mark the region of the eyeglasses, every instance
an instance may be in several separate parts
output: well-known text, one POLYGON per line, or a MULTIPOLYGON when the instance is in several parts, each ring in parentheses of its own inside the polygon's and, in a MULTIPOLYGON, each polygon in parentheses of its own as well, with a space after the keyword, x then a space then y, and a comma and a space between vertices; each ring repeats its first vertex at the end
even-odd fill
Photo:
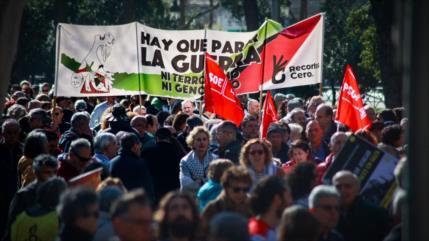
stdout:
POLYGON ((54 115, 56 116, 58 116, 62 113, 58 112, 55 112, 54 115))
POLYGON ((249 154, 252 155, 258 154, 259 155, 263 155, 264 154, 264 150, 253 150, 255 151, 250 151, 249 154))
POLYGON ((86 158, 81 156, 75 152, 73 150, 73 154, 82 162, 88 162, 93 159, 91 158, 93 157, 86 158))
POLYGON ((98 219, 99 215, 99 212, 97 211, 89 212, 88 210, 86 213, 85 211, 82 215, 82 217, 86 218, 93 217, 97 219, 98 219))
POLYGON ((325 211, 339 211, 340 209, 338 205, 320 205, 316 207, 322 209, 325 211))
POLYGON ((240 193, 238 192, 247 193, 251 190, 250 189, 249 187, 231 187, 231 188, 234 193, 240 193))

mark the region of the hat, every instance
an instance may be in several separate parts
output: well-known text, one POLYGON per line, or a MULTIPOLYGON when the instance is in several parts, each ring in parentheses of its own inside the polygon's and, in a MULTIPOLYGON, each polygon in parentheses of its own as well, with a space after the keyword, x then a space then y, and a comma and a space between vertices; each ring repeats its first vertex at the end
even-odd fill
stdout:
POLYGON ((126 115, 126 110, 124 106, 118 103, 113 106, 111 116, 106 118, 107 120, 111 122, 114 121, 129 121, 128 118, 127 113, 126 115))
POLYGON ((271 134, 272 133, 279 133, 284 135, 286 132, 286 128, 285 128, 282 126, 276 123, 271 123, 269 126, 267 133, 267 135, 271 134))

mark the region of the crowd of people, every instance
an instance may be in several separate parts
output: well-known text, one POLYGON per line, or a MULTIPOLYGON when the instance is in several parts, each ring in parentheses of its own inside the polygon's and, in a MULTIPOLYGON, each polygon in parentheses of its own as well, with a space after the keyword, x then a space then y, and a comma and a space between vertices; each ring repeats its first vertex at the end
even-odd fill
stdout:
POLYGON ((333 175, 330 186, 322 182, 322 178, 340 152, 350 133, 347 128, 334 121, 336 110, 319 95, 306 99, 278 93, 273 97, 278 110, 278 121, 270 124, 266 138, 259 138, 260 102, 245 95, 239 96, 246 113, 240 126, 209 113, 192 101, 159 97, 129 96, 74 98, 54 97, 52 87, 47 83, 35 85, 23 80, 19 85, 12 85, 5 106, 1 128, 0 159, 1 196, 0 235, 5 240, 167 240, 243 240, 255 241, 272 240, 400 240, 401 222, 400 213, 405 195, 400 178, 406 165, 404 132, 407 124, 403 108, 377 110, 367 104, 365 111, 373 123, 371 127, 355 134, 383 150, 401 159, 395 171, 399 181, 392 208, 385 209, 360 197, 361 184, 358 177, 350 171, 342 170, 333 175), (95 190, 84 186, 70 188, 69 181, 77 176, 101 168, 101 181, 95 190))

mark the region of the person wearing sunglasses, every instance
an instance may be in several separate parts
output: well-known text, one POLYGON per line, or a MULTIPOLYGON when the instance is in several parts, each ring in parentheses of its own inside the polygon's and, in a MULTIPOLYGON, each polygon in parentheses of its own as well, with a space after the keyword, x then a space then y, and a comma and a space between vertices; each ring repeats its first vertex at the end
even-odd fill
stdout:
POLYGON ((215 199, 207 204, 202 214, 203 224, 203 230, 207 230, 211 219, 217 214, 225 211, 237 213, 247 219, 251 216, 250 210, 248 202, 248 193, 252 185, 252 179, 250 174, 247 168, 240 166, 232 166, 225 171, 221 178, 221 184, 223 189, 220 195, 215 199))
POLYGON ((58 157, 60 164, 56 175, 63 177, 67 181, 74 177, 79 175, 89 164, 92 159, 91 150, 91 143, 87 140, 83 138, 79 138, 79 139, 72 141, 68 153, 64 153, 58 157))
POLYGON ((342 235, 338 233, 335 229, 337 225, 340 215, 339 210, 339 206, 340 194, 336 191, 334 187, 325 185, 319 185, 312 190, 309 197, 309 209, 312 214, 317 218, 321 225, 321 234, 318 240, 323 241, 327 240, 338 241, 343 240, 342 235))
POLYGON ((60 241, 78 240, 83 241, 92 241, 97 228, 97 222, 99 215, 98 197, 94 190, 81 187, 80 187, 67 190, 61 198, 60 203, 57 208, 59 214, 62 222, 62 225, 59 236, 60 241))
POLYGON ((240 164, 248 169, 253 180, 253 183, 257 183, 259 179, 265 176, 283 176, 284 174, 282 169, 276 165, 273 159, 270 145, 267 141, 258 139, 251 139, 245 144, 241 150, 240 159, 240 164))

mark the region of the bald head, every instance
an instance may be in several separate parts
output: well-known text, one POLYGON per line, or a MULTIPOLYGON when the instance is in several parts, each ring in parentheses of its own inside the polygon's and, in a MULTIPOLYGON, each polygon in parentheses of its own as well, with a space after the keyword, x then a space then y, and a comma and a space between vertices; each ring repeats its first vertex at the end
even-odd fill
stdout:
POLYGON ((312 144, 316 144, 316 145, 320 143, 322 139, 323 135, 323 131, 318 121, 314 120, 313 120, 309 122, 308 123, 306 127, 306 135, 309 140, 312 144))
POLYGON ((331 123, 333 119, 333 111, 332 107, 326 104, 320 104, 317 108, 315 113, 316 119, 319 122, 322 129, 327 129, 331 123))
POLYGON ((351 205, 354 201, 358 195, 360 190, 360 184, 357 176, 351 172, 346 170, 344 170, 336 173, 332 179, 332 182, 335 187, 340 194, 341 196, 341 205, 347 207, 351 205))
POLYGON ((329 145, 331 152, 335 155, 337 155, 341 150, 345 143, 347 139, 347 135, 343 132, 336 132, 331 136, 329 145))
POLYGON ((132 127, 138 131, 140 135, 143 135, 145 133, 147 126, 147 121, 145 117, 141 115, 136 115, 138 116, 133 117, 130 123, 132 127))

